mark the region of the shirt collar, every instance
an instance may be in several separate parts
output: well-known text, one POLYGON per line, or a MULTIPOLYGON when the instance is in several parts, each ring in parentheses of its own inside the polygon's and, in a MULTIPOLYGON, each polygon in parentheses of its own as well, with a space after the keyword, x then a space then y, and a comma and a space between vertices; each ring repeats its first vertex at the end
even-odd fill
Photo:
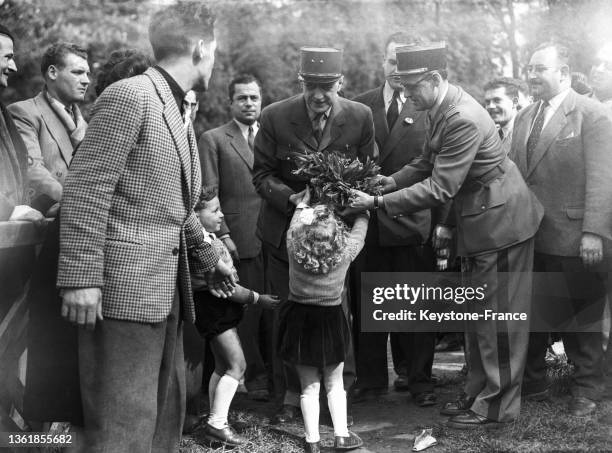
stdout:
MULTIPOLYGON (((385 105, 386 107, 390 103, 393 97, 394 91, 390 86, 387 80, 385 83, 383 89, 383 97, 385 105)), ((399 93, 399 97, 402 104, 402 105, 406 102, 406 98, 402 89, 399 93)))
MULTIPOLYGON (((548 101, 549 106, 552 107, 552 110, 555 111, 559 108, 561 104, 569 93, 570 89, 571 88, 567 88, 554 96, 549 100, 548 101)), ((541 108, 542 102, 541 100, 540 108, 541 108)))
POLYGON ((170 88, 172 94, 177 104, 179 111, 182 112, 182 102, 186 94, 185 92, 171 75, 165 70, 161 67, 157 65, 153 68, 157 69, 164 78, 168 84, 170 88))
POLYGON ((250 126, 253 130, 253 134, 256 134, 259 128, 257 121, 255 122, 251 125, 247 125, 243 123, 242 123, 234 118, 233 120, 239 128, 243 136, 246 138, 248 137, 248 132, 250 126))

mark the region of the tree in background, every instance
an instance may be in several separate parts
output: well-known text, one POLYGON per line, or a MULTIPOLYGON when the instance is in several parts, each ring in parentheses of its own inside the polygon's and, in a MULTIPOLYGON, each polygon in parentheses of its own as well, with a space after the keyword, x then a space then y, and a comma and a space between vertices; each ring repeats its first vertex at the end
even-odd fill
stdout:
MULTIPOLYGON (((410 31, 431 40, 446 40, 449 46, 449 65, 452 69, 451 79, 476 97, 481 99, 484 82, 503 73, 520 75, 528 53, 536 43, 554 38, 564 41, 577 55, 575 70, 587 72, 594 49, 607 36, 612 10, 612 2, 600 0, 372 0, 215 0, 213 4, 218 16, 218 55, 210 88, 201 101, 195 129, 202 131, 220 125, 230 118, 226 88, 232 77, 240 72, 253 72, 264 84, 264 105, 297 93, 300 89, 296 76, 299 59, 299 47, 303 45, 330 45, 344 48, 345 96, 350 97, 382 83, 381 61, 385 36, 395 31, 410 31)), ((17 37, 17 61, 19 70, 3 93, 3 101, 11 102, 36 95, 43 83, 39 68, 40 58, 46 47, 58 40, 74 41, 87 47, 93 73, 114 49, 137 48, 151 54, 146 34, 149 17, 165 0, 0 0, 0 22, 14 31, 17 37)), ((92 89, 86 103, 94 102, 92 89)))

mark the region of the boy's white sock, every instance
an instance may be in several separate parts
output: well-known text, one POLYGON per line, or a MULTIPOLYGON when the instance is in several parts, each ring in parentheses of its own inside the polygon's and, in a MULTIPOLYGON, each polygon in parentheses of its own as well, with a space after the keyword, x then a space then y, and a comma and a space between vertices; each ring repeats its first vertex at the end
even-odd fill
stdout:
POLYGON ((328 408, 331 416, 334 429, 334 435, 345 437, 349 436, 347 424, 347 410, 346 393, 343 389, 336 387, 327 393, 328 408))
POLYGON ((215 372, 214 371, 210 378, 209 383, 208 389, 209 403, 209 414, 212 410, 214 399, 215 391, 218 383, 221 377, 220 375, 215 372))
POLYGON ((230 406, 239 384, 239 381, 230 376, 225 373, 219 380, 215 390, 213 403, 208 420, 208 424, 218 429, 224 428, 227 424, 227 419, 230 406))
POLYGON ((320 410, 318 390, 316 393, 312 392, 302 393, 300 397, 300 404, 304 422, 306 442, 312 443, 320 441, 319 426, 319 412, 320 410))

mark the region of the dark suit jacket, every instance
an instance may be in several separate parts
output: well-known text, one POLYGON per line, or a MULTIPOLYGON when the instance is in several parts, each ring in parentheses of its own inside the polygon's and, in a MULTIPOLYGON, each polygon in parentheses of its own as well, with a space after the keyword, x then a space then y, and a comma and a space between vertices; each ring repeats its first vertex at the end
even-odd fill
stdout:
POLYGON ((33 199, 45 194, 56 202, 60 200, 62 192, 62 186, 66 178, 74 150, 69 133, 49 104, 44 93, 40 92, 36 97, 12 104, 8 108, 12 115, 28 150, 31 164, 28 169, 29 185, 33 190, 33 199))
POLYGON ((571 90, 543 130, 530 162, 527 167, 526 145, 531 124, 537 111, 538 103, 533 104, 520 111, 515 121, 512 146, 510 156, 516 163, 530 188, 544 206, 545 212, 543 220, 536 236, 535 250, 542 253, 564 256, 579 256, 580 242, 583 231, 593 233, 608 239, 612 239, 612 123, 602 105, 571 90))
POLYGON ((258 221, 258 231, 263 241, 280 250, 281 255, 286 259, 285 236, 294 208, 288 199, 291 195, 304 189, 307 181, 304 177, 292 174, 292 170, 297 168, 292 158, 295 154, 303 153, 305 149, 331 150, 340 151, 351 158, 358 157, 364 161, 367 155, 372 159, 377 159, 371 110, 359 103, 340 98, 335 103, 326 124, 321 141, 318 145, 313 135, 311 122, 308 116, 304 97, 300 94, 268 106, 262 111, 259 131, 255 139, 254 185, 264 201, 258 221))
MULTIPOLYGON (((381 168, 381 174, 387 176, 394 173, 420 155, 425 141, 425 113, 416 111, 412 103, 407 99, 393 128, 389 132, 383 94, 384 85, 359 95, 353 100, 365 104, 372 110, 374 123, 376 144, 379 150, 379 164, 381 168)), ((377 232, 379 237, 373 238, 368 237, 366 242, 370 243, 372 239, 381 246, 391 246, 420 244, 428 239, 431 223, 431 213, 428 209, 404 216, 393 218, 388 216, 384 210, 376 211, 376 218, 379 227, 368 230, 368 236, 377 232)))
POLYGON ((464 257, 499 250, 524 241, 534 236, 542 216, 542 207, 528 189, 516 166, 505 156, 495 125, 484 108, 460 88, 449 85, 448 92, 432 120, 427 136, 423 156, 393 175, 400 190, 384 196, 384 207, 391 216, 398 216, 453 201, 457 226, 458 253, 464 257))
POLYGON ((57 287, 74 288, 102 287, 102 315, 110 318, 137 322, 150 323, 163 321, 169 315, 177 286, 181 292, 184 315, 192 323, 195 317, 189 271, 202 272, 212 269, 220 257, 205 241, 201 225, 193 210, 201 190, 201 175, 196 141, 191 123, 186 128, 167 81, 155 68, 149 68, 144 74, 119 81, 107 88, 97 100, 86 135, 72 161, 61 202, 60 250, 57 287))
POLYGON ((4 105, 0 103, 0 114, 2 115, 7 128, 6 131, 8 135, 4 138, 11 141, 6 145, 0 136, 0 221, 8 220, 16 205, 26 204, 27 198, 26 194, 27 174, 27 150, 13 121, 11 116, 4 105))
POLYGON ((225 218, 218 236, 229 233, 237 248, 241 258, 252 258, 260 254, 261 248, 261 242, 256 233, 257 220, 261 205, 261 199, 252 183, 252 172, 254 160, 254 156, 236 122, 232 120, 224 125, 206 132, 200 136, 198 143, 202 173, 203 185, 213 185, 218 187, 220 204, 225 218))

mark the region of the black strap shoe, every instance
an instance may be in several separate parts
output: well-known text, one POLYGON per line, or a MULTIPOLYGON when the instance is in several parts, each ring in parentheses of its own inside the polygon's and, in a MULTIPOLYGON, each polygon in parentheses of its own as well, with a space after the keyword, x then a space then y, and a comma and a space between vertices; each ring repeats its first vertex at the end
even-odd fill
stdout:
POLYGON ((306 442, 305 440, 304 445, 304 451, 307 453, 320 453, 320 442, 306 442))
POLYGON ((357 449, 363 446, 363 442, 361 438, 356 434, 351 431, 347 431, 349 432, 349 436, 335 436, 334 449, 339 451, 357 449))
POLYGON ((239 435, 228 425, 223 428, 219 429, 212 426, 207 423, 205 426, 204 431, 205 436, 209 441, 221 443, 228 446, 239 446, 247 442, 246 438, 239 435))

